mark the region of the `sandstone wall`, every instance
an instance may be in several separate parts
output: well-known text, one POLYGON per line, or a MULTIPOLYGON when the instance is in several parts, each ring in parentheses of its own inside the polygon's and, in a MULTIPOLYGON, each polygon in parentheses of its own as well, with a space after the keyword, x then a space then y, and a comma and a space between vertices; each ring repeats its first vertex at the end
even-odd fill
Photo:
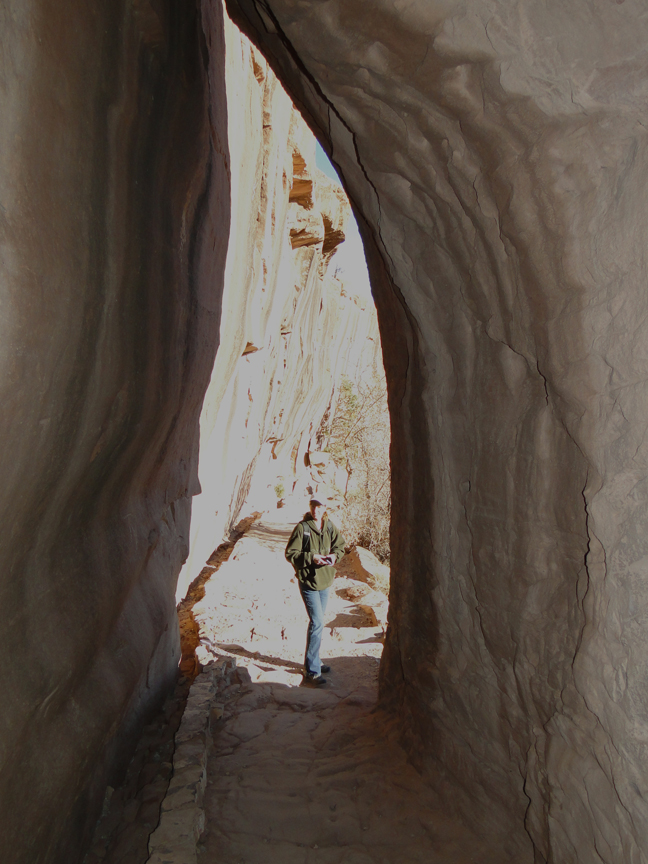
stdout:
POLYGON ((229 216, 222 35, 217 3, 203 9, 210 53, 195 5, 166 0, 152 2, 8 0, 0 11, 0 399, 1 530, 0 559, 0 644, 4 660, 0 742, 0 860, 6 863, 78 862, 91 831, 108 782, 115 783, 139 725, 159 702, 175 673, 179 655, 173 588, 187 549, 191 495, 196 491, 196 451, 199 411, 216 348, 229 216))
POLYGON ((344 369, 352 374, 362 354, 379 355, 380 348, 374 307, 335 278, 335 250, 342 241, 351 210, 342 189, 315 166, 315 139, 267 63, 244 35, 228 21, 226 25, 226 78, 232 210, 218 353, 201 415, 199 468, 201 492, 193 501, 190 556, 178 582, 177 595, 181 598, 211 553, 238 520, 254 511, 276 508, 279 484, 288 494, 295 488, 302 490, 309 478, 304 460, 344 369))
POLYGON ((326 0, 322 2, 228 0, 229 11, 257 42, 328 147, 361 218, 382 330, 392 416, 393 507, 391 612, 382 681, 383 697, 400 705, 405 736, 414 755, 450 788, 464 787, 471 815, 507 828, 516 851, 512 860, 619 864, 648 860, 646 658, 648 626, 646 440, 646 177, 646 15, 636 0, 555 2, 326 0))

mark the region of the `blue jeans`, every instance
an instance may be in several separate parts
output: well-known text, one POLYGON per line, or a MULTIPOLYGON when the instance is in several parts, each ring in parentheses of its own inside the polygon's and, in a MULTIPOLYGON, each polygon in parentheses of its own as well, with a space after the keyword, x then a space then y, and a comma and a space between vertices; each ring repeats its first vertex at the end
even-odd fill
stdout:
POLYGON ((324 625, 324 618, 331 588, 320 590, 312 590, 299 583, 300 590, 309 618, 309 624, 307 632, 307 641, 304 665, 306 674, 321 675, 320 647, 324 625))

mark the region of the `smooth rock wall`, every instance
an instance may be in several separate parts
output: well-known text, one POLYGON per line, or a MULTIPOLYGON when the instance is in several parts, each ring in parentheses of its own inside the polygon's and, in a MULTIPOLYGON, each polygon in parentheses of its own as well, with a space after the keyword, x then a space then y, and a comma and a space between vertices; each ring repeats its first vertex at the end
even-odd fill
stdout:
POLYGON ((391 3, 373 0, 227 0, 230 13, 263 51, 328 149, 360 217, 379 315, 392 412, 392 573, 390 622, 382 674, 382 698, 398 706, 411 753, 450 796, 462 789, 469 817, 509 833, 502 860, 591 864, 648 861, 646 658, 648 619, 646 339, 647 145, 646 118, 648 16, 639 0, 504 3, 497 0, 391 3))
POLYGON ((194 5, 167 0, 153 2, 9 0, 0 9, 0 461, 1 469, 0 644, 4 660, 0 742, 0 861, 8 863, 79 862, 102 804, 106 783, 116 784, 140 724, 157 705, 176 672, 179 650, 174 601, 175 581, 187 552, 191 494, 197 491, 196 456, 199 411, 218 340, 219 310, 229 219, 225 117, 221 6, 205 3, 201 16, 194 5))
POLYGON ((240 518, 277 506, 277 487, 288 494, 298 487, 306 507, 305 486, 311 481, 303 456, 317 444, 315 436, 344 371, 353 376, 362 356, 380 356, 380 344, 374 305, 335 277, 335 249, 343 240, 351 210, 342 189, 315 166, 315 139, 262 55, 231 22, 225 21, 226 76, 232 212, 218 353, 201 415, 199 469, 201 493, 193 501, 190 555, 178 582, 177 597, 183 597, 190 582, 199 574, 209 556, 240 518))

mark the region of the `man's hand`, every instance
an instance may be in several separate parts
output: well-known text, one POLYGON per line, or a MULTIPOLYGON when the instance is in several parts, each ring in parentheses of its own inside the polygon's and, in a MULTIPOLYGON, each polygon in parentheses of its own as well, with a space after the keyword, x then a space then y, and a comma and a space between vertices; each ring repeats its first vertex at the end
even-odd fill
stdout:
POLYGON ((313 560, 316 566, 332 566, 335 562, 335 556, 331 554, 332 555, 321 556, 323 555, 313 554, 313 560))

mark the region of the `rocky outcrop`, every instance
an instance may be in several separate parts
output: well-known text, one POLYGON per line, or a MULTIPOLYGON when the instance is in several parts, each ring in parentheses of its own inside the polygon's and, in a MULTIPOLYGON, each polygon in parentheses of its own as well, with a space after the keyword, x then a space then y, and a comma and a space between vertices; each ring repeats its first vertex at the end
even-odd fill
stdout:
POLYGON ((230 11, 260 46, 325 142, 360 215, 381 325, 391 407, 393 496, 391 611, 382 676, 382 698, 399 706, 406 740, 420 763, 465 790, 471 814, 508 826, 519 847, 518 862, 643 862, 648 841, 645 799, 646 558, 645 343, 646 148, 646 21, 634 3, 503 4, 487 0, 453 3, 295 2, 291 0, 227 0, 230 11))
POLYGON ((344 239, 344 231, 351 212, 343 190, 315 166, 315 139, 265 60, 236 27, 226 21, 226 84, 229 106, 229 142, 232 209, 219 347, 201 418, 199 469, 201 492, 193 501, 190 556, 177 586, 181 598, 217 544, 239 519, 254 510, 276 508, 278 499, 313 482, 308 467, 308 450, 317 446, 316 435, 343 371, 354 369, 364 352, 375 356, 380 350, 375 309, 334 276, 335 249, 344 239))

